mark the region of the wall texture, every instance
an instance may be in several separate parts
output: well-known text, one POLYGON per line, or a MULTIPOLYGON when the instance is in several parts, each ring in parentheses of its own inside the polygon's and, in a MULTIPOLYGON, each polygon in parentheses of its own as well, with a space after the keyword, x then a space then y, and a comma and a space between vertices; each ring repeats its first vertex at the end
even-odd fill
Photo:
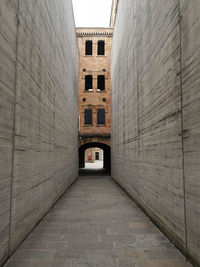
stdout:
POLYGON ((196 263, 200 264, 200 148, 200 59, 199 53, 200 49, 200 21, 198 12, 200 5, 199 1, 177 0, 162 1, 158 0, 128 0, 119 2, 118 11, 113 40, 111 62, 112 122, 112 176, 135 200, 186 255, 196 263))
POLYGON ((30 232, 37 223, 74 180, 77 176, 78 166, 78 109, 78 84, 78 53, 73 13, 71 0, 44 0, 40 1, 32 0, 0 0, 0 7, 0 143, 0 265, 16 248, 30 232))

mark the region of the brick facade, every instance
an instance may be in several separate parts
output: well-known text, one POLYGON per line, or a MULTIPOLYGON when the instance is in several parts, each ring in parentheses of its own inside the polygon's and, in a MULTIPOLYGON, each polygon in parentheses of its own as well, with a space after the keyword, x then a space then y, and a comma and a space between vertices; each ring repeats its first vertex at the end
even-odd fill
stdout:
POLYGON ((110 100, 110 58, 113 29, 111 28, 77 28, 77 35, 79 51, 79 135, 80 145, 90 142, 99 142, 103 143, 110 144, 111 117, 110 100), (84 117, 86 109, 92 109, 92 125, 85 125, 84 117), (105 110, 105 124, 98 124, 97 117, 98 108, 105 110), (92 76, 92 90, 85 90, 85 78, 88 74, 92 76), (100 75, 105 76, 105 90, 98 90, 98 76, 100 75), (105 55, 98 55, 98 41, 104 41, 105 45, 105 55), (92 55, 86 55, 86 41, 92 41, 92 55))

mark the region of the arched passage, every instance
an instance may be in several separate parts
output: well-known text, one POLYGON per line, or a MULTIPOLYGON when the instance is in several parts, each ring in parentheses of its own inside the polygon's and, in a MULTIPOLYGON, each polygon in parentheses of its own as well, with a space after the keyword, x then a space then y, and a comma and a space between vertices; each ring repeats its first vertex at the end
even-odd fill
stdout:
POLYGON ((96 147, 102 149, 104 152, 104 156, 103 167, 110 170, 111 166, 111 150, 109 145, 102 143, 96 142, 92 142, 80 146, 79 149, 79 166, 80 168, 84 168, 85 166, 85 150, 89 148, 94 148, 96 147))

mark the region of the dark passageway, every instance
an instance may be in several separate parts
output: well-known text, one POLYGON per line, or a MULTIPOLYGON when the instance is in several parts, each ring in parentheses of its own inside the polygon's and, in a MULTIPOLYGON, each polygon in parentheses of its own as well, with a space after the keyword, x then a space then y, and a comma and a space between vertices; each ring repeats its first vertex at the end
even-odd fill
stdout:
POLYGON ((111 170, 103 168, 101 169, 94 169, 84 168, 80 168, 79 173, 81 177, 84 177, 85 176, 93 178, 95 175, 95 178, 100 178, 105 175, 109 175, 109 171, 111 170))
POLYGON ((104 153, 103 162, 103 168, 107 171, 105 172, 110 173, 111 167, 111 150, 110 146, 107 145, 102 143, 96 142, 92 142, 80 146, 79 149, 79 168, 85 168, 85 151, 89 148, 94 148, 96 147, 102 149, 104 153))

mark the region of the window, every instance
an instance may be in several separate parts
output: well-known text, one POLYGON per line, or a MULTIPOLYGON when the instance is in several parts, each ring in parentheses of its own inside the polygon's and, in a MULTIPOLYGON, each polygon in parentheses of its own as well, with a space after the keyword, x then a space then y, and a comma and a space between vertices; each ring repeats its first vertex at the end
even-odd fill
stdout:
POLYGON ((98 89, 103 90, 105 90, 105 76, 103 75, 99 75, 98 78, 98 89))
POLYGON ((103 41, 98 41, 98 55, 105 55, 105 42, 103 41))
POLYGON ((100 125, 105 125, 105 109, 98 109, 97 112, 97 124, 100 125))
POLYGON ((86 75, 85 78, 85 90, 89 91, 87 90, 92 89, 93 85, 92 79, 92 75, 86 75))
POLYGON ((85 55, 92 55, 92 41, 86 41, 85 48, 85 55))
POLYGON ((84 124, 87 125, 92 125, 92 109, 85 109, 84 114, 84 124))

